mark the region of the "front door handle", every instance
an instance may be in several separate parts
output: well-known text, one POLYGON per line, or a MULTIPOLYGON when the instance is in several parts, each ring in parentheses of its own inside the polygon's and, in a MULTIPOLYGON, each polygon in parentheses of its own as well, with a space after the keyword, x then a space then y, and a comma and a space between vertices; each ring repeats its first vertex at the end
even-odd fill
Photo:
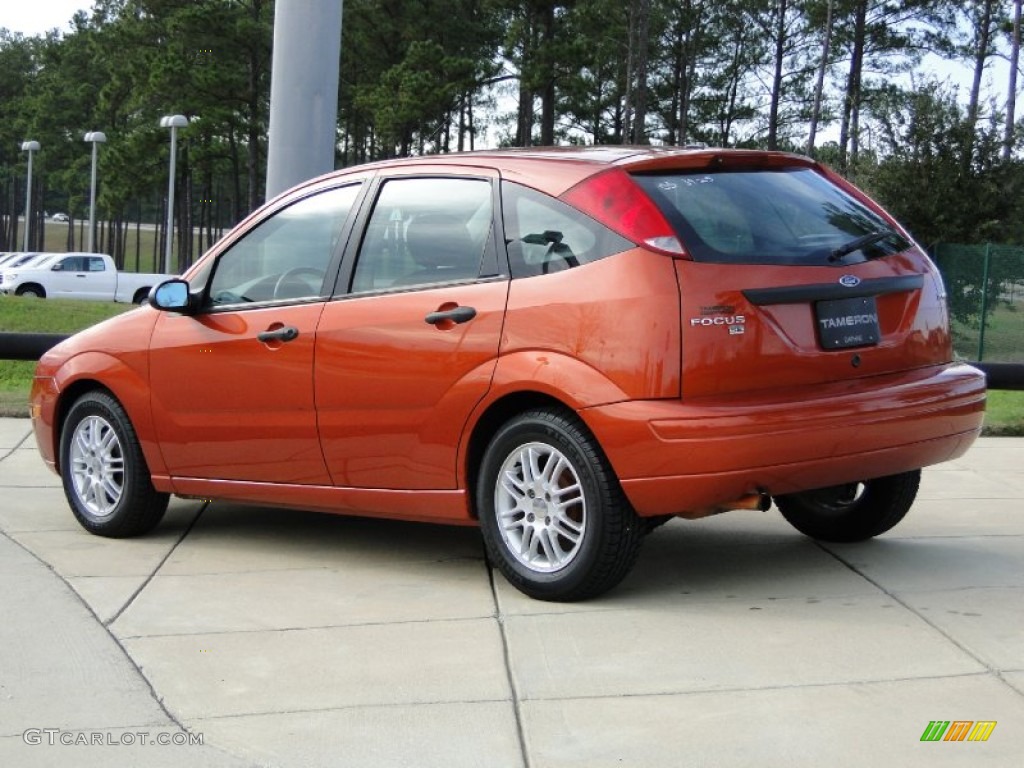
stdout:
POLYGON ((299 333, 298 329, 293 326, 284 326, 273 330, 269 330, 261 332, 257 335, 257 339, 263 343, 274 341, 288 342, 293 340, 298 337, 299 333))
POLYGON ((440 310, 426 314, 425 321, 427 324, 436 325, 444 323, 460 324, 470 321, 476 316, 477 312, 475 308, 467 306, 458 306, 447 310, 440 310))

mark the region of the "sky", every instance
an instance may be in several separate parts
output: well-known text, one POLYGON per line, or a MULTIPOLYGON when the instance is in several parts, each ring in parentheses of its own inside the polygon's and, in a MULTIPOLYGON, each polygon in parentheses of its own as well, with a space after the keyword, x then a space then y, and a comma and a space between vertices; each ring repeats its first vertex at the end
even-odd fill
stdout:
POLYGON ((66 32, 69 22, 78 10, 90 11, 92 4, 91 0, 4 0, 2 10, 0 10, 0 27, 4 27, 11 31, 20 32, 26 36, 34 36, 55 28, 66 32))

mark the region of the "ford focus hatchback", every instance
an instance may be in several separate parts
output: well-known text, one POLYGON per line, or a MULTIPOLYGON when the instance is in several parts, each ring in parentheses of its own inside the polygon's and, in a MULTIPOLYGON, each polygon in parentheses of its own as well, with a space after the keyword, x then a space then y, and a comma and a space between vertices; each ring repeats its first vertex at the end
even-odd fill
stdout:
POLYGON ((60 474, 73 513, 88 531, 110 537, 138 535, 158 524, 171 493, 352 514, 480 526, 490 559, 513 585, 537 599, 574 600, 599 595, 625 578, 647 532, 671 517, 697 518, 732 509, 778 509, 800 532, 827 541, 858 541, 882 534, 900 521, 914 501, 922 467, 964 454, 981 429, 985 380, 976 369, 953 362, 943 283, 926 254, 888 214, 854 187, 805 157, 752 151, 596 148, 475 153, 399 160, 344 170, 295 188, 253 213, 183 276, 154 288, 149 305, 96 326, 53 348, 39 363, 31 398, 35 432, 44 459, 60 474))

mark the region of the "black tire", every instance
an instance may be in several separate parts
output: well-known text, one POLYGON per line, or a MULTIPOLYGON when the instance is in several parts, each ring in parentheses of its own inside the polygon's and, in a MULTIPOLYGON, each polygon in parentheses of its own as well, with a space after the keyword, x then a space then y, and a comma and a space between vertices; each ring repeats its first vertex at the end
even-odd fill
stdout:
POLYGON ((41 286, 32 284, 19 287, 16 291, 16 295, 27 298, 46 298, 45 290, 41 286))
POLYGON ((81 395, 72 406, 62 427, 60 450, 60 466, 64 491, 75 517, 84 528, 94 534, 115 538, 130 537, 145 533, 158 524, 167 509, 169 495, 155 490, 135 432, 125 412, 117 400, 105 392, 95 391, 81 395))
POLYGON ((501 427, 491 441, 483 457, 476 490, 476 506, 489 558, 515 588, 534 598, 552 601, 575 601, 594 597, 614 587, 628 574, 638 555, 645 528, 627 501, 599 445, 582 424, 568 412, 541 409, 524 412, 501 427), (523 458, 535 468, 524 467, 523 458))
POLYGON ((891 529, 902 520, 912 506, 918 491, 921 474, 920 469, 909 472, 862 482, 836 486, 789 495, 778 496, 774 500, 784 518, 799 531, 812 538, 830 542, 858 542, 877 536, 891 529))

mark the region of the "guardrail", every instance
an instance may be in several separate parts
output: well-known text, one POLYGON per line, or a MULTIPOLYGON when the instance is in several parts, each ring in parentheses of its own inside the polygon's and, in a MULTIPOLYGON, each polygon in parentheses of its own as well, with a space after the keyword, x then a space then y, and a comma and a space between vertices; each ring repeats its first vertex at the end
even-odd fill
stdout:
MULTIPOLYGON (((60 334, 18 333, 0 332, 0 359, 17 360, 37 360, 48 350, 69 336, 60 334)), ((1011 390, 1024 391, 1024 363, 973 362, 972 364, 985 374, 988 388, 995 390, 1011 390)))
POLYGON ((36 361, 51 348, 69 337, 63 334, 23 333, 0 332, 0 359, 36 361))
POLYGON ((1019 391, 1024 390, 1024 363, 1008 363, 974 362, 970 364, 985 372, 987 388, 995 390, 1014 390, 1019 391))

